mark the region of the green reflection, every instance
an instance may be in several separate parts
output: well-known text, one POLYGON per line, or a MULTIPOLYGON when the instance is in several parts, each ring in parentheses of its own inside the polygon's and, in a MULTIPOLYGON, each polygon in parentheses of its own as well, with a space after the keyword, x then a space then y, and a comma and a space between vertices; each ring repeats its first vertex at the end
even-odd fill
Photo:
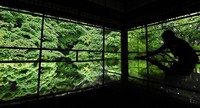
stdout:
POLYGON ((37 93, 37 89, 38 71, 38 63, 6 63, 4 64, 0 64, 0 91, 1 89, 0 97, 0 101, 3 101, 10 100, 26 96, 32 96, 36 94, 37 93))

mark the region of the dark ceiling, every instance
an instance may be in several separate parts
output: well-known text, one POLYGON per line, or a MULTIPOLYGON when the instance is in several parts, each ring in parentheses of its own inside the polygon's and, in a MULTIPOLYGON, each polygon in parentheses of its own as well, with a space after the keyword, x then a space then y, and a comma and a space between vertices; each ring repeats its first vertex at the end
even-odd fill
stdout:
POLYGON ((169 18, 200 11, 200 0, 1 0, 0 3, 1 5, 11 7, 28 10, 47 14, 77 20, 94 24, 110 27, 118 29, 125 28, 131 28, 137 26, 143 25, 149 23, 151 23, 169 18))

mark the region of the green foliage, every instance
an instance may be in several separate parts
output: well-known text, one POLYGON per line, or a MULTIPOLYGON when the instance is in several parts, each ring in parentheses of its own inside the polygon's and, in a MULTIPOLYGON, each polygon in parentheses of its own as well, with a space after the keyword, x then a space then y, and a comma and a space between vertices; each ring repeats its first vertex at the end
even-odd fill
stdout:
POLYGON ((129 31, 128 34, 128 51, 131 52, 136 52, 134 51, 141 52, 145 52, 146 50, 146 40, 145 35, 144 28, 140 28, 142 29, 137 29, 133 31, 129 31))
MULTIPOLYGON (((70 52, 65 50, 95 50, 102 51, 102 42, 103 44, 102 30, 94 27, 85 26, 73 23, 56 20, 49 18, 45 18, 44 23, 44 28, 42 42, 42 48, 50 49, 54 49, 58 48, 63 50, 42 50, 42 61, 61 60, 74 60, 76 56, 76 53, 72 51, 70 52)), ((36 95, 37 91, 38 83, 38 79, 39 65, 38 63, 40 50, 34 49, 0 49, 0 55, 1 53, 0 61, 14 61, 35 60, 35 62, 29 63, 10 63, 0 64, 0 88, 1 92, 0 97, 0 101, 10 100, 26 96, 36 95)), ((40 95, 42 95, 81 88, 98 84, 102 84, 102 62, 75 62, 71 63, 59 62, 44 62, 41 66, 40 89, 40 95)), ((0 10, 0 47, 12 47, 35 48, 40 48, 42 24, 42 19, 41 17, 25 14, 9 11, 4 10, 0 10)), ((112 32, 107 32, 108 40, 107 45, 117 51, 121 50, 120 49, 120 41, 119 34, 112 32)), ((83 51, 79 52, 78 59, 82 60, 95 59, 102 59, 102 52, 93 52, 83 51)), ((117 65, 112 68, 117 70, 117 69, 117 65)), ((112 58, 111 56, 108 58, 112 58)))
POLYGON ((0 64, 0 75, 1 73, 0 82, 0 88, 1 92, 0 97, 1 100, 8 100, 23 96, 34 94, 36 93, 37 89, 37 79, 38 73, 37 75, 38 66, 31 63, 8 63, 6 64, 0 64))
MULTIPOLYGON (((176 36, 185 40, 196 50, 198 50, 200 49, 199 44, 199 34, 200 36, 199 28, 200 26, 198 22, 200 21, 200 18, 197 16, 192 16, 194 17, 184 18, 179 20, 171 21, 169 22, 156 25, 148 26, 148 51, 152 51, 160 47, 163 43, 161 36, 162 32, 166 29, 171 29, 175 32, 176 36)), ((138 53, 130 54, 129 57, 130 60, 129 65, 129 74, 132 76, 143 78, 144 78, 148 77, 146 75, 147 70, 146 69, 146 62, 144 62, 133 60, 133 58, 137 55, 144 55, 146 51, 146 44, 144 28, 140 28, 135 30, 129 31, 128 42, 128 48, 129 52, 136 52, 138 53)), ((158 75, 157 78, 161 77, 162 77, 162 71, 160 70, 156 67, 150 64, 149 67, 150 77, 158 75)), ((156 59, 162 61, 171 61, 171 59, 170 57, 163 54, 161 55, 155 56, 155 57, 151 59, 156 59)), ((164 65, 169 66, 169 63, 163 62, 164 65)), ((172 56, 171 52, 170 54, 169 52, 168 55, 172 56)), ((199 68, 199 65, 197 65, 197 68, 199 68)), ((152 78, 156 78, 157 77, 154 77, 152 78)))
POLYGON ((106 45, 106 51, 110 51, 119 52, 121 51, 121 43, 120 39, 121 41, 120 34, 119 32, 112 32, 114 31, 110 32, 110 33, 106 35, 106 42, 105 47, 106 45))
MULTIPOLYGON (((103 42, 103 30, 99 28, 91 27, 68 22, 47 18, 44 19, 44 31, 41 31, 42 29, 42 17, 25 14, 0 9, 0 47, 8 47, 39 48, 42 46, 42 59, 44 61, 41 66, 40 89, 40 95, 43 95, 82 88, 95 85, 102 84, 102 79, 103 70, 105 73, 105 79, 112 81, 115 80, 119 80, 120 76, 115 76, 112 72, 121 74, 121 55, 115 52, 121 52, 121 40, 119 32, 108 30, 105 31, 105 51, 109 51, 109 53, 105 53, 105 71, 103 68, 102 58, 103 42), (76 56, 78 56, 78 60, 84 61, 86 62, 64 62, 65 60, 72 61, 76 61, 76 56), (68 51, 70 50, 85 50, 83 51, 78 51, 78 55, 76 55, 76 51, 68 51), (46 61, 61 60, 61 62, 48 62, 46 61), (101 61, 89 62, 87 60, 97 60, 97 59, 101 61), (41 44, 41 35, 43 32, 42 45, 41 44), (84 51, 89 50, 91 51, 84 51)), ((37 94, 39 67, 39 63, 38 63, 40 51, 39 49, 6 49, 0 48, 0 61, 13 61, 36 60, 30 63, 0 63, 0 101, 10 100, 26 96, 31 96, 37 94)), ((199 44, 200 26, 198 22, 200 19, 199 17, 193 17, 176 21, 148 27, 148 48, 149 52, 150 51, 158 48, 162 43, 160 36, 164 28, 172 28, 178 36, 186 40, 196 49, 200 49, 199 44), (188 22, 192 24, 182 25, 188 22)), ((128 41, 128 48, 129 52, 138 52, 139 55, 145 54, 146 50, 146 44, 145 29, 141 28, 129 32, 128 41)), ((146 62, 133 60, 129 60, 129 73, 131 76, 135 76, 143 78, 146 77, 146 62)), ((157 68, 150 65, 150 70, 155 76, 161 73, 157 68)), ((129 58, 135 58, 136 53, 129 55, 129 58)), ((156 59, 161 59, 161 55, 156 57, 156 59)))

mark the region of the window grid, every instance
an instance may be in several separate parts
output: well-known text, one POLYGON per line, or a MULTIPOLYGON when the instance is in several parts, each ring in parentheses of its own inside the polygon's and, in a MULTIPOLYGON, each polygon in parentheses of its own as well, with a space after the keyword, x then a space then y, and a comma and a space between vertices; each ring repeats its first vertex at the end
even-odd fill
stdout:
MULTIPOLYGON (((78 62, 76 63, 87 62, 103 62, 102 67, 103 65, 102 74, 103 72, 102 85, 99 86, 103 86, 106 82, 104 80, 104 74, 106 70, 105 69, 105 65, 104 61, 106 60, 104 56, 104 53, 118 53, 120 54, 122 52, 106 51, 104 50, 105 44, 105 32, 102 34, 103 50, 76 50, 70 49, 72 50, 67 49, 55 48, 43 48, 44 32, 44 26, 45 18, 49 18, 56 19, 55 17, 46 17, 46 15, 42 14, 37 14, 30 12, 23 11, 23 12, 19 10, 15 10, 7 8, 0 7, 0 9, 14 12, 27 14, 30 15, 41 17, 42 21, 41 25, 41 29, 40 44, 38 48, 25 47, 21 47, 17 46, 16 47, 4 46, 0 46, 0 49, 15 50, 32 50, 39 51, 37 60, 0 60, 0 63, 38 63, 39 65, 38 71, 37 90, 37 95, 33 94, 33 98, 35 95, 37 98, 37 99, 41 98, 45 96, 49 96, 61 93, 65 93, 74 92, 78 91, 83 90, 83 91, 88 89, 95 88, 95 86, 87 87, 73 90, 69 90, 56 93, 53 93, 45 95, 40 95, 40 87, 41 75, 43 67, 42 68, 42 63, 49 63, 60 62, 71 63, 78 62), (42 59, 43 51, 63 51, 74 52, 76 55, 74 60, 67 61, 69 60, 44 60, 42 59), (89 53, 89 57, 85 60, 79 60, 79 56, 81 52, 85 52, 89 53), (96 53, 102 57, 100 58, 94 58, 94 60, 90 54, 91 53, 96 53)), ((83 24, 79 22, 70 21, 63 19, 58 18, 57 20, 62 21, 68 22, 85 25, 100 28, 104 30, 109 28, 102 27, 104 28, 98 26, 87 24, 83 24)), ((119 73, 109 72, 107 73, 111 73, 114 75, 120 75, 119 73)), ((15 101, 19 99, 13 99, 15 100, 10 100, 6 101, 6 102, 15 101)), ((24 97, 20 97, 21 99, 26 98, 26 96, 24 97)), ((5 101, 2 101, 3 104, 5 101)), ((100 85, 96 85, 97 87, 100 85)))

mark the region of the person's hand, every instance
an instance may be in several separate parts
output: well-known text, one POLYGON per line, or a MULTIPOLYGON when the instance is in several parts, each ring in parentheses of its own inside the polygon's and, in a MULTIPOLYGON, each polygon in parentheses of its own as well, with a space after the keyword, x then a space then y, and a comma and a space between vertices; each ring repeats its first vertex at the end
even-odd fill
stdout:
POLYGON ((161 63, 159 61, 155 60, 148 60, 151 64, 155 65, 159 65, 161 63))
POLYGON ((134 59, 141 60, 145 60, 146 58, 146 56, 137 56, 133 58, 136 58, 134 59))

